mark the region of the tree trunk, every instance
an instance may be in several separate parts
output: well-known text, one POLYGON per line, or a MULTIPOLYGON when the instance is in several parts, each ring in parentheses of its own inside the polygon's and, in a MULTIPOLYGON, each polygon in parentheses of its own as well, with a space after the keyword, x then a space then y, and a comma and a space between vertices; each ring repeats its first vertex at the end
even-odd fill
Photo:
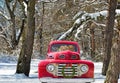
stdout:
POLYGON ((44 6, 44 2, 42 2, 42 11, 41 22, 41 26, 39 28, 39 32, 40 44, 40 58, 42 54, 43 56, 43 45, 44 47, 43 42, 43 33, 42 35, 43 30, 44 18, 44 10, 45 12, 44 6))
POLYGON ((15 21, 15 16, 13 16, 12 19, 12 24, 13 22, 12 27, 12 41, 11 41, 13 49, 15 49, 17 44, 16 43, 16 34, 15 21))
POLYGON ((35 16, 34 18, 35 10, 35 0, 30 0, 28 1, 27 12, 27 27, 24 32, 25 32, 24 35, 23 43, 19 58, 18 60, 16 73, 19 73, 17 74, 22 73, 23 73, 27 76, 29 76, 30 68, 31 59, 33 48, 34 37, 35 27, 35 16))
POLYGON ((12 48, 15 49, 16 45, 16 31, 15 24, 16 26, 15 22, 15 19, 14 10, 16 6, 15 6, 17 2, 15 2, 14 6, 13 4, 13 9, 11 9, 10 4, 11 3, 7 0, 5 0, 8 11, 11 19, 12 25, 12 27, 11 32, 12 30, 11 38, 12 48))
POLYGON ((94 29, 90 29, 91 35, 91 57, 94 58, 95 56, 95 38, 94 35, 95 37, 94 33, 94 29))
POLYGON ((106 32, 105 35, 106 33, 105 42, 105 54, 103 62, 102 74, 105 75, 106 75, 106 73, 108 69, 109 62, 111 57, 111 49, 112 45, 113 31, 114 23, 115 15, 115 11, 117 3, 117 0, 109 0, 109 7, 107 21, 107 22, 106 26, 107 24, 106 28, 106 32))
POLYGON ((16 45, 18 45, 21 37, 24 30, 25 23, 25 19, 23 19, 22 22, 22 24, 20 28, 21 29, 17 39, 16 41, 16 45))
MULTIPOLYGON (((118 80, 120 72, 120 60, 119 62, 120 58, 120 41, 118 38, 113 45, 112 50, 112 54, 109 66, 106 76, 106 78, 105 83, 118 83, 118 80)), ((118 37, 119 39, 120 37, 120 36, 118 37)))

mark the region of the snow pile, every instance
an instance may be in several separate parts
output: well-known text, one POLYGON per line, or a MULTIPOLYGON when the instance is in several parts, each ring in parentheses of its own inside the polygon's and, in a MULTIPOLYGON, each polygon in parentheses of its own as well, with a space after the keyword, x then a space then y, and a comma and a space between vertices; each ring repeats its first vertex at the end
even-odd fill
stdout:
POLYGON ((23 74, 15 74, 13 77, 13 78, 18 79, 27 79, 28 77, 23 74))
POLYGON ((12 56, 8 55, 6 55, 0 54, 0 63, 14 63, 15 62, 16 64, 17 60, 17 57, 15 56, 10 55, 12 56))

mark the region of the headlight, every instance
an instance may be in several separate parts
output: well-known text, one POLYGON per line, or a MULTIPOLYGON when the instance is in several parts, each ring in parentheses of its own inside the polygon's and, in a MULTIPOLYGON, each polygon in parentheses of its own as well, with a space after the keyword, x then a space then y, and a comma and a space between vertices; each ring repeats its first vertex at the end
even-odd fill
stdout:
POLYGON ((59 55, 60 60, 61 59, 65 59, 65 55, 63 54, 61 55, 59 55))
POLYGON ((55 66, 52 64, 47 65, 47 68, 46 68, 48 72, 53 72, 55 70, 55 66))
POLYGON ((76 55, 72 55, 71 58, 72 59, 77 59, 77 56, 76 55))
POLYGON ((88 70, 88 66, 86 65, 81 65, 80 69, 81 69, 82 72, 86 73, 88 70))

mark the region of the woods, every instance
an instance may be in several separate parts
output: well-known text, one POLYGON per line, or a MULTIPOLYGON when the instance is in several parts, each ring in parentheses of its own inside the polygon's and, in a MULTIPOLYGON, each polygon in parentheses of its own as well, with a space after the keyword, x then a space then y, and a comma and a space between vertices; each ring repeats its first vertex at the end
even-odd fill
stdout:
MULTIPOLYGON (((27 76, 29 76, 30 68, 31 58, 38 58, 42 59, 44 58, 47 51, 47 47, 49 42, 52 40, 64 40, 77 41, 80 45, 81 50, 82 52, 81 56, 82 56, 86 59, 98 62, 103 62, 103 64, 102 75, 106 75, 106 78, 105 83, 117 83, 118 77, 120 72, 119 68, 120 62, 119 64, 120 44, 120 11, 117 6, 117 0, 100 0, 102 1, 96 0, 44 0, 4 0, 2 3, 5 5, 4 12, 0 10, 0 18, 1 16, 0 23, 0 48, 1 52, 6 53, 13 54, 18 56, 18 62, 16 70, 16 73, 23 73, 27 76), (115 79, 110 79, 113 78, 115 79)), ((0 6, 1 9, 4 6, 0 6)))

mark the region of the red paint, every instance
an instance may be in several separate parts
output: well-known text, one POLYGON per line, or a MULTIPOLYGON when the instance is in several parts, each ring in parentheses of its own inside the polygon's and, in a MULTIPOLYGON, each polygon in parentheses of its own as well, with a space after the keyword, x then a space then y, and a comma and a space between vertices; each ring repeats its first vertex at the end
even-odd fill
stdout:
POLYGON ((80 49, 78 43, 73 41, 54 41, 50 42, 50 43, 48 47, 47 59, 46 57, 46 59, 39 62, 38 67, 38 77, 41 78, 47 77, 58 78, 64 78, 61 76, 54 75, 46 70, 46 66, 49 64, 56 64, 57 67, 59 64, 65 64, 66 67, 71 67, 73 63, 74 64, 78 64, 76 65, 81 64, 86 64, 88 66, 89 70, 85 73, 80 76, 74 76, 74 78, 94 78, 94 66, 93 62, 85 60, 81 60, 80 57, 80 49), (58 52, 58 51, 53 52, 51 49, 52 46, 57 44, 58 44, 62 45, 60 44, 68 45, 74 45, 76 48, 76 50, 74 51, 69 50, 63 51, 58 52))

